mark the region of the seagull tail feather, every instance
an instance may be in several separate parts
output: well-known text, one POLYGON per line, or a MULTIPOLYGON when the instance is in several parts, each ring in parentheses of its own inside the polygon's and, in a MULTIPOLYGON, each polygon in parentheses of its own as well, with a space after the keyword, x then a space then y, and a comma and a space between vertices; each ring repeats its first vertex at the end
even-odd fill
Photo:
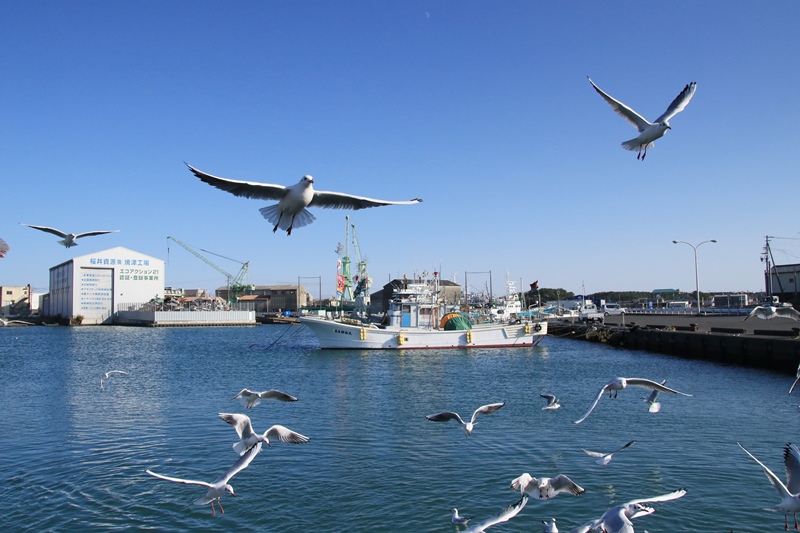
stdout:
POLYGON ((249 449, 244 441, 241 440, 239 441, 233 445, 233 449, 235 450, 237 454, 241 456, 242 455, 249 449))
MULTIPOLYGON (((635 138, 621 143, 622 148, 631 151, 638 151, 641 145, 637 140, 637 138, 635 138)), ((651 142, 646 145, 641 147, 644 149, 649 149, 653 147, 655 143, 651 142)))

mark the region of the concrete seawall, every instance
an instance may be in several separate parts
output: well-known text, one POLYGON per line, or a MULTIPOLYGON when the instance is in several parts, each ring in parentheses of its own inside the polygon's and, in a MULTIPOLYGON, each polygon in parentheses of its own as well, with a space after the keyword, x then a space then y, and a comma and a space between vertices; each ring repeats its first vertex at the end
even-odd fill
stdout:
POLYGON ((627 315, 623 322, 621 317, 608 317, 605 324, 584 324, 568 322, 550 322, 548 334, 555 337, 567 337, 605 343, 623 348, 643 350, 689 358, 764 369, 795 375, 800 363, 800 329, 797 322, 784 319, 765 321, 754 319, 743 322, 742 317, 650 315, 627 315))

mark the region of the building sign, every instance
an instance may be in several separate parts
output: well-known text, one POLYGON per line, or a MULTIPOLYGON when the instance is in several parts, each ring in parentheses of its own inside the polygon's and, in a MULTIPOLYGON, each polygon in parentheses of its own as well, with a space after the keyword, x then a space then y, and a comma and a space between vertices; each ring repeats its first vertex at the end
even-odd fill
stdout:
POLYGON ((104 267, 115 267, 118 282, 119 281, 158 281, 160 278, 160 271, 156 268, 150 268, 150 260, 128 257, 113 257, 97 256, 89 258, 89 264, 93 266, 104 267))
POLYGON ((112 306, 113 292, 113 269, 82 268, 80 273, 79 284, 79 305, 82 313, 89 315, 99 315, 110 310, 112 306))

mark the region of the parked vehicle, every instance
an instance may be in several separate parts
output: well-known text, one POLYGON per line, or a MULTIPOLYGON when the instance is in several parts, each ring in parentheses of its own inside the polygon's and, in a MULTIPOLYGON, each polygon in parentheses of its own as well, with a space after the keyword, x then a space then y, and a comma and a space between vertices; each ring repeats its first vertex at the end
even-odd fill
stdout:
POLYGON ((589 321, 601 321, 603 318, 603 313, 599 310, 595 304, 590 301, 586 301, 583 306, 580 307, 578 315, 580 321, 588 322, 589 321))
POLYGON ((605 303, 601 306, 601 310, 604 316, 621 315, 627 313, 627 309, 621 306, 617 303, 605 303))

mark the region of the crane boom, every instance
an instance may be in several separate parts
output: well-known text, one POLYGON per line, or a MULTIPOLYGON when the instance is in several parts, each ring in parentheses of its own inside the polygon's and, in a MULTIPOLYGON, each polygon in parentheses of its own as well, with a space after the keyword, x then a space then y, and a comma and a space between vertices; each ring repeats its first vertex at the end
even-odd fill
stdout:
POLYGON ((215 255, 239 263, 242 267, 237 275, 235 276, 224 270, 191 246, 172 236, 166 237, 175 242, 226 277, 228 289, 229 301, 237 301, 240 294, 245 291, 254 289, 254 286, 245 282, 249 266, 249 262, 241 262, 206 250, 200 249, 201 251, 215 255))

